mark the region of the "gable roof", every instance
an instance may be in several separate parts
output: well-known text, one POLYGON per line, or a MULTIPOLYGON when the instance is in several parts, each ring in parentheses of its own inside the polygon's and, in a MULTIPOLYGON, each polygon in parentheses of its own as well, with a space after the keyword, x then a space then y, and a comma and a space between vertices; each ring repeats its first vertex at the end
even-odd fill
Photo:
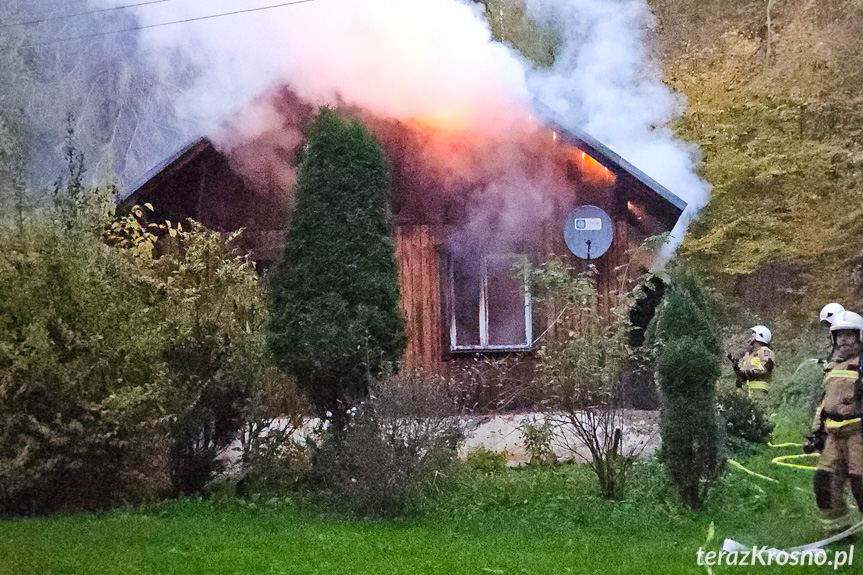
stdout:
MULTIPOLYGON (((629 182, 634 196, 649 207, 656 218, 670 229, 674 226, 687 205, 685 201, 629 162, 606 145, 576 127, 568 126, 560 116, 539 101, 534 101, 533 106, 535 112, 547 128, 556 132, 561 139, 589 155, 620 179, 629 182)), ((201 137, 180 148, 173 154, 149 170, 131 185, 118 199, 119 206, 128 208, 132 203, 131 198, 140 192, 144 193, 157 187, 202 154, 216 150, 208 138, 201 137)))
POLYGON ((132 196, 140 191, 144 191, 158 185, 203 153, 214 148, 207 137, 199 137, 181 148, 146 172, 133 183, 129 187, 124 193, 120 194, 117 200, 118 205, 124 206, 132 196))

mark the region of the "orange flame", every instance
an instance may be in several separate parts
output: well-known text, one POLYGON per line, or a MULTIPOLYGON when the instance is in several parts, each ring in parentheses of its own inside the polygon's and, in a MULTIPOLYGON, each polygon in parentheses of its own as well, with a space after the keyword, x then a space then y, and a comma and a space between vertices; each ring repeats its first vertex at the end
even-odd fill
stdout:
POLYGON ((602 164, 594 158, 578 148, 573 148, 570 153, 570 158, 576 165, 581 173, 590 181, 595 184, 613 185, 616 180, 616 176, 602 164))

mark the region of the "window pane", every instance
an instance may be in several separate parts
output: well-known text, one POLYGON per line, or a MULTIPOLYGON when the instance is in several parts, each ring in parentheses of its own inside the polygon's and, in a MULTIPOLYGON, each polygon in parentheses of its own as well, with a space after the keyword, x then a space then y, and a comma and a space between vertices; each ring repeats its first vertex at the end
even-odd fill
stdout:
POLYGON ((505 258, 488 258, 487 263, 487 287, 488 325, 489 345, 496 345, 525 346, 527 342, 525 319, 525 287, 523 279, 518 276, 516 271, 512 269, 518 259, 509 257, 505 258))
POLYGON ((452 275, 454 297, 453 304, 457 347, 475 347, 480 345, 479 319, 479 311, 481 276, 481 261, 479 256, 460 255, 453 256, 452 263, 453 277, 452 275))

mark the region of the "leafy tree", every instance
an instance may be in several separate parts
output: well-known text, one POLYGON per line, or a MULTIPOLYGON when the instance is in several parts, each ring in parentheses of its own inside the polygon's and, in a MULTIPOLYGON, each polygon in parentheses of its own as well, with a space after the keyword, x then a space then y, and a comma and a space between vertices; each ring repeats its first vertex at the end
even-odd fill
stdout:
POLYGON ((403 321, 398 308, 399 293, 389 197, 390 175, 385 156, 375 138, 357 120, 345 121, 334 110, 322 109, 310 128, 299 168, 295 207, 282 258, 272 278, 270 303, 271 317, 269 343, 278 364, 293 374, 321 414, 332 411, 336 427, 341 427, 347 406, 367 394, 369 377, 379 374, 400 359, 405 343, 403 321))
POLYGON ((723 466, 721 455, 720 436, 716 416, 716 382, 720 375, 721 351, 719 338, 704 296, 694 277, 679 273, 672 281, 657 315, 649 329, 648 337, 657 352, 657 379, 665 398, 660 424, 664 462, 684 502, 693 509, 701 507, 713 479, 717 477, 723 466))

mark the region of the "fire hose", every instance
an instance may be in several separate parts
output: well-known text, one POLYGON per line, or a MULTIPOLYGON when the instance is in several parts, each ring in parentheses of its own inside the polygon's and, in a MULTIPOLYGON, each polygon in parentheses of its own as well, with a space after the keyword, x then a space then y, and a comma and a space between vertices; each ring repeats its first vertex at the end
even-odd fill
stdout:
MULTIPOLYGON (((802 545, 784 550, 785 553, 799 553, 818 550, 832 543, 839 541, 857 533, 863 531, 863 521, 861 521, 842 532, 832 536, 816 542, 802 545)), ((731 539, 725 539, 723 543, 722 550, 727 552, 742 551, 750 550, 751 548, 731 539)), ((772 548, 766 551, 767 555, 783 551, 783 550, 772 548)))
MULTIPOLYGON (((787 549, 784 553, 799 553, 818 550, 832 543, 839 541, 859 532, 863 532, 863 520, 842 532, 819 541, 787 549)), ((772 464, 798 469, 813 470, 818 468, 811 466, 789 463, 787 462, 792 460, 819 456, 819 453, 802 454, 779 456, 771 460, 772 464)), ((744 551, 753 549, 732 539, 724 539, 722 550, 726 552, 744 551)), ((776 483, 776 479, 751 471, 735 460, 728 460, 729 465, 756 477, 776 483)), ((798 447, 803 445, 794 443, 785 443, 783 444, 768 444, 771 448, 790 447, 798 447)), ((783 550, 773 548, 766 550, 767 554, 782 552, 783 550)))

